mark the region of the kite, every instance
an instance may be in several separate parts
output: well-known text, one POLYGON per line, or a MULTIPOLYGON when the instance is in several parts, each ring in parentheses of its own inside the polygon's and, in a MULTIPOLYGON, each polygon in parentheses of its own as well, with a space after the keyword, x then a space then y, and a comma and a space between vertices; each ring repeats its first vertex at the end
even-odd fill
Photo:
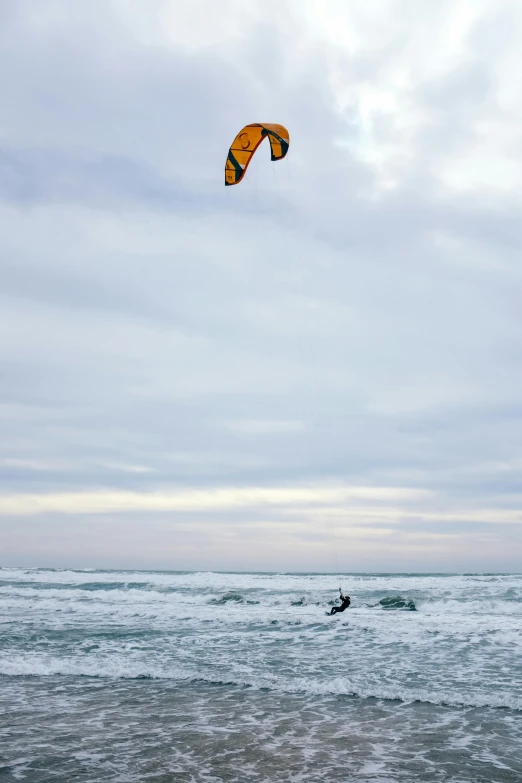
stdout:
POLYGON ((237 184, 241 181, 256 150, 265 137, 269 138, 271 150, 271 161, 282 160, 287 154, 289 147, 289 133, 282 125, 270 123, 254 123, 244 127, 236 137, 229 150, 225 166, 225 185, 229 186, 237 184))

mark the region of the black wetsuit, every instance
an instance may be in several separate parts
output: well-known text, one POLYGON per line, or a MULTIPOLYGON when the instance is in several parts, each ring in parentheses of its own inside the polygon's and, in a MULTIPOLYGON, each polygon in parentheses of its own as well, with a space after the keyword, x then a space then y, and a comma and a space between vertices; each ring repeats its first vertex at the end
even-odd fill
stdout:
POLYGON ((340 599, 342 602, 340 607, 335 606, 331 608, 330 615, 343 612, 350 606, 350 597, 346 595, 346 597, 341 594, 340 599))

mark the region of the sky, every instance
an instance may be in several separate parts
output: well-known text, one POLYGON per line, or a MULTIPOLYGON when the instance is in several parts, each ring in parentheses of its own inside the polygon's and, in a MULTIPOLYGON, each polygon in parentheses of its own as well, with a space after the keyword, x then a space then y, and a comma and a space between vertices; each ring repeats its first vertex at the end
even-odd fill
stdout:
POLYGON ((65 0, 2 0, 0 15, 0 565, 191 570, 489 572, 522 570, 522 80, 522 5, 516 0, 279 0, 92 0, 81 4, 65 0), (273 164, 264 143, 239 186, 224 188, 225 155, 236 133, 248 122, 281 122, 291 133, 287 159, 273 164))

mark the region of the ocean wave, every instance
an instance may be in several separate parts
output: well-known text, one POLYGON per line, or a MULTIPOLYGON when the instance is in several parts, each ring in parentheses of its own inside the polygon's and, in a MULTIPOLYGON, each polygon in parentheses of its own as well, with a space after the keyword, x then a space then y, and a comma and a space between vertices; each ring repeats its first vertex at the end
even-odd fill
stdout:
MULTIPOLYGON (((197 572, 160 572, 7 568, 0 568, 0 589, 36 590, 40 592, 61 590, 94 595, 112 594, 116 596, 131 592, 159 596, 171 593, 186 594, 187 601, 219 597, 228 592, 240 593, 243 597, 260 599, 262 603, 272 604, 279 600, 284 603, 296 601, 306 595, 306 604, 320 603, 326 605, 336 596, 338 580, 327 574, 264 574, 197 572)), ((497 613, 518 615, 522 613, 522 575, 487 576, 391 574, 385 575, 351 574, 342 576, 343 585, 352 597, 352 607, 374 607, 383 597, 406 596, 414 601, 417 610, 431 614, 458 611, 485 614, 497 613)))
POLYGON ((244 599, 240 593, 233 592, 229 592, 218 598, 214 598, 208 601, 209 604, 218 605, 222 605, 230 602, 235 603, 243 603, 244 599))
POLYGON ((304 679, 284 680, 275 676, 256 677, 216 676, 206 675, 191 669, 170 669, 159 667, 153 669, 138 663, 133 664, 106 660, 91 663, 57 659, 6 661, 0 662, 0 677, 86 677, 96 679, 139 680, 167 680, 188 684, 204 683, 214 685, 239 687, 283 693, 319 696, 340 696, 387 701, 398 701, 406 704, 415 702, 459 708, 483 708, 506 709, 522 712, 522 698, 516 696, 500 695, 492 693, 472 693, 456 694, 437 690, 409 689, 393 686, 366 687, 346 678, 336 678, 325 681, 314 679, 304 679))
POLYGON ((389 610, 397 609, 411 611, 416 611, 416 607, 415 603, 412 599, 404 598, 401 596, 394 596, 390 597, 385 597, 380 600, 378 605, 384 609, 389 610))
POLYGON ((190 592, 172 589, 138 589, 130 583, 124 586, 113 587, 109 586, 103 589, 92 590, 70 585, 48 585, 43 589, 34 585, 20 586, 16 584, 0 586, 0 598, 5 598, 17 599, 21 601, 34 600, 42 603, 54 600, 62 605, 68 602, 71 604, 88 602, 92 604, 151 604, 163 604, 167 603, 184 604, 203 604, 207 602, 210 591, 190 592))
POLYGON ((422 612, 429 614, 452 615, 456 614, 467 615, 479 615, 504 616, 511 617, 522 616, 522 604, 518 599, 508 598, 510 599, 496 597, 468 600, 462 599, 433 597, 429 600, 422 601, 422 612))

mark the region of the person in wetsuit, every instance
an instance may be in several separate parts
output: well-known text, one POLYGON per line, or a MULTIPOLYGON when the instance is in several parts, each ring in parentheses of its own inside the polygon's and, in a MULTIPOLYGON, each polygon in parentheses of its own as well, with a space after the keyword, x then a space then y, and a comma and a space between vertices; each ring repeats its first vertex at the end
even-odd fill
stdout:
POLYGON ((340 594, 341 606, 333 606, 330 612, 330 615, 334 615, 334 614, 343 612, 349 607, 351 602, 349 596, 344 596, 340 589, 340 594))

